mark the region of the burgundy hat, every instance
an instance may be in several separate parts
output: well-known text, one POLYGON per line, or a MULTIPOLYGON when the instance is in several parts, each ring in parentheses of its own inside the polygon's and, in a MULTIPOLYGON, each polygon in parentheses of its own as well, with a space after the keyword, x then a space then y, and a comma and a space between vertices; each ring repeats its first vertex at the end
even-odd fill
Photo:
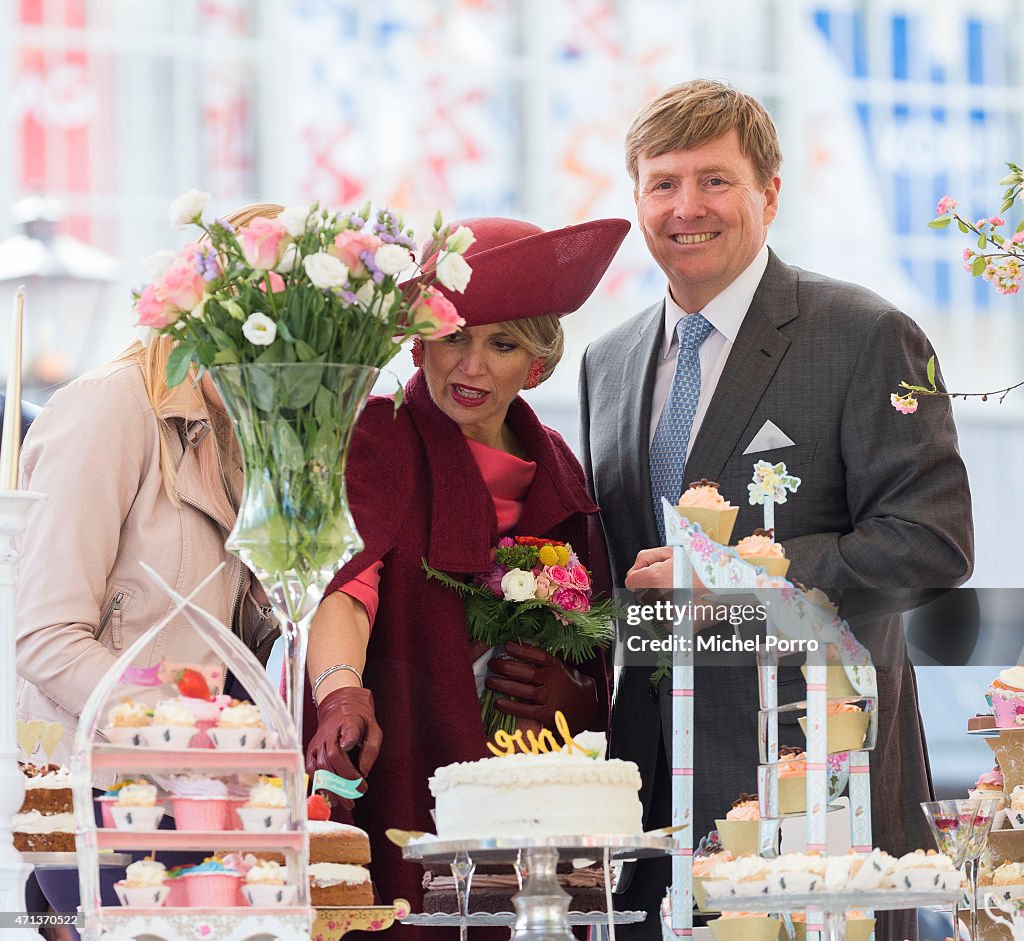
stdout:
MULTIPOLYGON (((464 293, 451 291, 435 280, 432 285, 449 299, 470 327, 553 314, 562 316, 576 311, 590 296, 603 276, 630 227, 630 223, 623 219, 596 220, 547 232, 526 221, 495 217, 465 219, 452 225, 451 232, 461 224, 472 230, 476 240, 463 255, 473 271, 464 293)), ((437 252, 436 244, 424 247, 424 261, 437 252)), ((408 288, 418 283, 419 279, 412 279, 401 287, 408 288)))

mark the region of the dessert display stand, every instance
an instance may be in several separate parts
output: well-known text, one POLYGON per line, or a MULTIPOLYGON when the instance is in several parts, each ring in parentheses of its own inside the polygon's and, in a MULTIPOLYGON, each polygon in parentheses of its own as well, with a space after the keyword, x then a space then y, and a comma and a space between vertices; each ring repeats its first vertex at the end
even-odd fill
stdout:
MULTIPOLYGON (((644 858, 672 852, 678 845, 675 839, 662 836, 611 836, 595 835, 446 841, 431 837, 412 841, 403 850, 404 859, 426 863, 451 863, 462 916, 442 916, 445 924, 459 925, 463 937, 468 926, 479 924, 496 924, 494 915, 469 915, 467 909, 473 874, 478 862, 514 864, 523 877, 522 889, 513 899, 516 910, 514 920, 502 922, 513 926, 512 938, 516 941, 572 941, 571 924, 607 924, 609 915, 605 914, 584 916, 587 920, 569 919, 570 897, 557 882, 556 871, 560 860, 569 861, 584 858, 605 863, 606 869, 611 860, 644 858)), ((417 924, 439 924, 438 916, 415 916, 417 924)), ((621 923, 643 920, 643 913, 626 913, 621 923)))
POLYGON ((304 759, 296 731, 282 701, 256 659, 229 629, 168 587, 152 570, 147 570, 175 603, 171 612, 132 644, 98 683, 84 706, 76 733, 72 762, 72 781, 77 838, 83 934, 87 941, 128 941, 142 937, 150 941, 242 941, 253 937, 308 941, 312 922, 307 871, 308 845, 305 808, 304 759), (171 618, 182 613, 198 635, 241 682, 259 708, 272 746, 264 750, 234 750, 192 747, 177 749, 114 745, 96 737, 114 695, 136 692, 138 688, 122 682, 126 669, 142 662, 171 618), (207 851, 270 851, 284 853, 290 882, 296 886, 296 903, 289 907, 159 908, 105 907, 101 905, 98 876, 99 851, 109 849, 136 851, 170 850, 207 851), (156 780, 182 771, 218 774, 272 773, 279 776, 286 796, 291 827, 280 831, 217 830, 211 831, 97 829, 92 794, 93 781, 111 774, 142 773, 156 780))
MULTIPOLYGON (((870 656, 823 599, 820 603, 785 579, 741 559, 735 550, 712 541, 697 524, 690 524, 675 507, 663 500, 667 544, 673 546, 673 584, 689 591, 695 577, 706 587, 709 601, 727 603, 729 596, 752 598, 766 610, 765 636, 803 645, 806 658, 807 699, 780 707, 778 699, 778 654, 800 653, 793 646, 757 651, 760 704, 758 781, 760 806, 759 854, 775 857, 780 819, 778 776, 778 720, 780 712, 806 712, 806 851, 826 852, 827 754, 849 752, 851 851, 866 854, 872 851, 869 752, 874 747, 877 723, 877 684, 870 656), (852 739, 842 720, 857 713, 838 713, 830 736, 828 704, 857 704, 861 710, 852 739), (835 650, 843 670, 830 669, 826 653, 835 650)), ((814 941, 823 929, 830 941, 844 941, 846 910, 903 909, 925 904, 950 906, 957 894, 948 892, 915 895, 895 890, 859 892, 713 897, 709 891, 708 906, 724 911, 807 912, 807 939, 814 941)), ((689 825, 693 803, 694 711, 694 644, 693 619, 684 615, 674 629, 672 661, 672 826, 689 825)), ((672 934, 679 938, 692 936, 692 882, 693 828, 688 828, 680 834, 682 846, 674 857, 671 890, 672 934)))

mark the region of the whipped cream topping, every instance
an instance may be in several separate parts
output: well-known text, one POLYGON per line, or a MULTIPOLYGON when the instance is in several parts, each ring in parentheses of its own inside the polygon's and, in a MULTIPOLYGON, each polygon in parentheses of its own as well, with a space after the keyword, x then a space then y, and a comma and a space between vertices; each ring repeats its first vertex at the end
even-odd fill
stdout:
POLYGON ((756 557, 785 558, 784 548, 780 543, 776 543, 771 537, 760 535, 750 535, 740 540, 736 546, 737 553, 743 558, 756 557))
POLYGON ((38 834, 64 832, 75 832, 75 823, 73 813, 68 812, 57 814, 46 815, 34 810, 26 813, 15 814, 12 819, 12 829, 17 832, 38 834))
POLYGON ((734 882, 753 881, 766 878, 770 871, 767 861, 761 857, 750 855, 739 856, 736 860, 722 862, 713 867, 711 874, 714 878, 727 879, 734 882))
POLYGON ((918 849, 899 858, 896 865, 896 870, 933 869, 943 871, 956 871, 952 861, 947 855, 931 850, 927 852, 918 849))
POLYGON ((63 766, 50 766, 45 770, 32 766, 36 772, 34 776, 30 774, 27 765, 23 770, 25 777, 25 790, 41 789, 46 790, 62 790, 71 788, 71 770, 63 766))
POLYGON ((307 829, 309 833, 350 833, 361 836, 367 836, 366 832, 360 828, 353 825, 345 824, 329 820, 327 821, 307 820, 307 829))
POLYGON ((512 755, 488 758, 475 762, 462 762, 438 768, 428 782, 431 793, 435 796, 454 787, 472 785, 518 787, 547 785, 570 786, 588 784, 621 785, 639 790, 641 783, 639 771, 635 763, 619 759, 595 760, 581 753, 550 752, 541 754, 517 753, 512 755))
POLYGON ((266 782, 261 782, 253 787, 250 791, 247 806, 261 808, 285 808, 287 804, 286 796, 282 787, 266 782))
POLYGON ((267 860, 259 860, 250 867, 245 876, 246 883, 265 884, 284 884, 286 876, 286 870, 275 861, 267 860))
POLYGON ((317 887, 325 887, 342 884, 347 885, 359 885, 370 881, 369 871, 361 866, 337 863, 316 863, 308 867, 309 876, 313 885, 317 887))
POLYGON ((227 797, 228 791, 227 785, 223 781, 199 775, 180 775, 173 778, 167 786, 168 793, 178 797, 227 797))
POLYGON ((1024 665, 1019 665, 1002 670, 997 677, 1006 687, 1024 691, 1024 665))
POLYGON ((166 875, 166 869, 164 864, 155 860, 146 858, 129 864, 126 870, 124 885, 130 888, 157 887, 162 885, 166 875))
POLYGON ((718 510, 730 509, 732 505, 719 493, 718 484, 708 481, 702 481, 696 484, 691 484, 689 488, 680 495, 678 506, 683 507, 691 507, 718 510))
POLYGON ((195 718, 192 712, 176 698, 159 702, 154 709, 152 725, 164 725, 190 727, 195 725, 195 718))
POLYGON ((119 790, 117 796, 117 803, 121 806, 155 806, 157 797, 157 788, 150 784, 129 784, 119 790))
POLYGON ((236 705, 227 707, 222 710, 216 724, 222 728, 262 728, 263 724, 260 711, 255 705, 249 702, 241 702, 236 705))
POLYGON ((108 722, 111 727, 138 727, 150 725, 151 715, 148 705, 133 702, 131 699, 127 699, 111 708, 108 712, 108 722))
POLYGON ((826 857, 816 854, 792 853, 782 855, 769 862, 771 870, 774 874, 778 874, 790 872, 801 872, 821 876, 825 876, 828 862, 826 857))

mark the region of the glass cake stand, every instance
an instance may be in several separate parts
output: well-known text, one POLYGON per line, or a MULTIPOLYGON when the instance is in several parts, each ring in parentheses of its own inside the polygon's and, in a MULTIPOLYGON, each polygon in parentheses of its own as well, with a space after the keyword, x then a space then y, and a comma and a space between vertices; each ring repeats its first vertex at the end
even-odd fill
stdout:
POLYGON ((679 846, 671 837, 635 835, 631 836, 595 835, 516 838, 509 837, 473 840, 440 840, 436 838, 422 838, 409 843, 403 850, 404 859, 426 863, 451 863, 461 914, 457 919, 461 937, 465 939, 466 929, 476 916, 468 913, 469 891, 477 862, 507 863, 515 866, 522 877, 522 889, 513 899, 516 909, 512 941, 573 941, 568 911, 571 898, 557 882, 556 871, 560 859, 602 861, 645 858, 670 853, 679 846))
POLYGON ((709 892, 706 905, 721 910, 766 913, 783 913, 810 910, 823 912, 823 937, 828 941, 845 941, 847 912, 853 910, 883 911, 930 907, 947 908, 962 895, 962 889, 911 890, 892 888, 887 889, 771 894, 714 896, 709 892))

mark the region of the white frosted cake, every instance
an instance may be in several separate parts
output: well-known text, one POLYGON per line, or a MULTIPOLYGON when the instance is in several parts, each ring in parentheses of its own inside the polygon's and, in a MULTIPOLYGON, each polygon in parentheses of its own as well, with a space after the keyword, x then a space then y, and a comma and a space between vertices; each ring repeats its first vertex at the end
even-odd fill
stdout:
MULTIPOLYGON (((520 753, 439 767, 428 783, 435 800, 437 834, 440 839, 477 839, 487 837, 508 837, 597 834, 632 836, 642 833, 642 809, 638 793, 642 782, 636 763, 615 759, 604 760, 576 749, 533 754, 520 753)), ((592 738, 588 735, 585 747, 592 748, 592 738)), ((597 752, 603 755, 603 735, 601 743, 597 752)), ((576 742, 582 744, 585 735, 579 735, 576 742)))

